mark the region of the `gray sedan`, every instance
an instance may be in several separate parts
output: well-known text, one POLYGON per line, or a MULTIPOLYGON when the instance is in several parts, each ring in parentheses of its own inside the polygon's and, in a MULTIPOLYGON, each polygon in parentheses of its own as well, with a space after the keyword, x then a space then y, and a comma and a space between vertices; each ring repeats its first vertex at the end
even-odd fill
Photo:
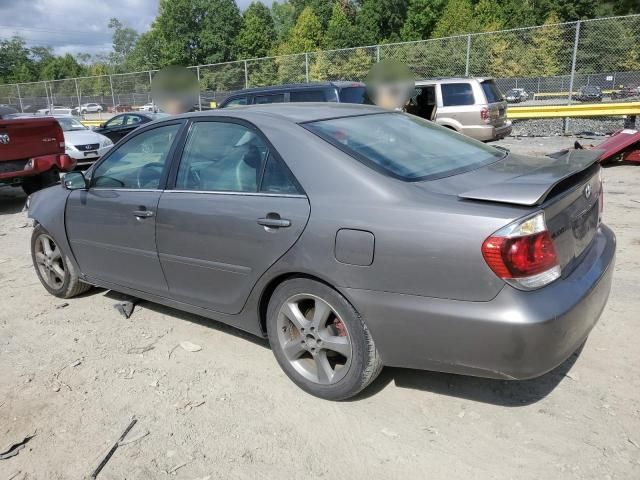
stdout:
POLYGON ((50 294, 67 299, 97 285, 214 319, 268 339, 283 371, 303 390, 326 399, 345 399, 358 393, 377 376, 383 365, 426 369, 504 379, 524 379, 538 376, 556 367, 582 345, 603 310, 610 290, 615 252, 615 235, 602 222, 602 174, 593 152, 577 151, 555 159, 517 156, 470 139, 413 116, 369 106, 338 104, 281 104, 188 114, 150 123, 131 133, 85 173, 69 172, 62 183, 31 196, 28 213, 35 223, 31 246, 35 271, 50 294))

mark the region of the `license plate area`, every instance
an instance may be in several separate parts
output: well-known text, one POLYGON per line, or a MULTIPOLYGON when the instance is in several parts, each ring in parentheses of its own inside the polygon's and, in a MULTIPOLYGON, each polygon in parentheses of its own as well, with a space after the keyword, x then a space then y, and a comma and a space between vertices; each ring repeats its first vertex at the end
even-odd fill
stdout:
POLYGON ((96 151, 90 151, 88 152, 84 152, 84 157, 96 157, 98 156, 98 152, 96 151))
POLYGON ((571 224, 572 228, 575 245, 575 257, 579 256, 587 247, 590 244, 596 233, 598 225, 599 215, 598 201, 596 200, 590 208, 572 220, 571 224))

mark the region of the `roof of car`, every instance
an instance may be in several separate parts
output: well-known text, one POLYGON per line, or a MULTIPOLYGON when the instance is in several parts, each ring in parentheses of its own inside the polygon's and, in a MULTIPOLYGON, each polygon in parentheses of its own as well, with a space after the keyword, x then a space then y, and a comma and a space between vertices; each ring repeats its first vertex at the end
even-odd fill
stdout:
POLYGON ((249 120, 255 115, 272 117, 290 121, 296 123, 301 123, 318 120, 376 113, 383 113, 389 111, 377 106, 356 104, 322 102, 318 103, 308 102, 301 103, 280 103, 246 106, 182 114, 181 117, 191 118, 217 116, 243 118, 249 120))
POLYGON ((230 96, 236 97, 235 96, 268 91, 284 91, 294 89, 302 89, 324 87, 338 87, 340 88, 348 86, 364 86, 363 83, 355 81, 325 81, 323 82, 295 83, 249 88, 233 92, 230 96))
POLYGON ((483 77, 461 76, 458 77, 439 77, 417 80, 415 81, 416 85, 428 84, 430 83, 446 81, 458 82, 463 81, 467 82, 471 80, 475 80, 481 82, 494 79, 491 77, 483 77))

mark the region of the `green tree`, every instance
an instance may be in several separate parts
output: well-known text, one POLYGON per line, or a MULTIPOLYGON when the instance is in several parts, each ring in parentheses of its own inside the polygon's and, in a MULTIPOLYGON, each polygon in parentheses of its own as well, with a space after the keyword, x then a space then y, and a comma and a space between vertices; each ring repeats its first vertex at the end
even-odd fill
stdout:
POLYGON ((538 25, 545 20, 537 21, 538 17, 536 11, 533 6, 534 0, 502 0, 500 3, 503 14, 505 28, 518 28, 538 25))
POLYGON ((293 8, 293 18, 296 22, 304 10, 308 7, 312 8, 324 30, 327 26, 332 14, 333 6, 337 0, 289 0, 289 2, 293 8))
POLYGON ((312 7, 306 7, 300 15, 295 25, 291 31, 288 41, 283 46, 281 53, 288 54, 293 53, 310 52, 316 50, 321 44, 323 33, 321 24, 312 7))
POLYGON ((235 59, 235 38, 241 27, 242 19, 238 8, 234 0, 160 0, 159 13, 154 22, 151 29, 160 40, 162 47, 159 53, 161 66, 172 64, 183 65, 194 65, 223 62, 235 59))
POLYGON ((407 14, 407 2, 404 0, 360 0, 360 7, 357 13, 356 22, 365 43, 374 43, 399 40, 401 30, 407 14))
POLYGON ((286 0, 281 2, 274 1, 271 8, 271 13, 274 23, 277 38, 280 43, 285 41, 288 37, 292 28, 295 24, 294 11, 294 7, 286 0))
POLYGON ((124 66, 125 61, 134 49, 139 36, 137 32, 133 29, 126 26, 115 17, 110 19, 108 24, 108 28, 113 31, 112 38, 113 46, 113 50, 110 55, 110 60, 113 65, 120 67, 124 66))
POLYGON ((433 37, 445 37, 453 35, 468 33, 477 31, 477 26, 474 17, 474 11, 470 0, 448 0, 446 5, 434 29, 433 37))
POLYGON ((501 7, 497 0, 481 0, 474 6, 474 23, 476 24, 479 31, 488 32, 496 31, 504 28, 504 15, 501 7))
POLYGON ((406 19, 401 30, 401 38, 406 41, 427 39, 431 37, 432 33, 445 5, 445 0, 410 0, 408 7, 406 19))
POLYGON ((160 68, 168 64, 163 50, 164 40, 158 31, 153 29, 141 34, 133 50, 128 56, 126 60, 126 69, 136 71, 154 69, 160 68))
POLYGON ((355 27, 348 17, 343 4, 336 2, 334 5, 330 21, 329 20, 322 44, 323 48, 330 49, 349 48, 357 45, 359 41, 358 33, 355 27))
POLYGON ((240 58, 254 58, 267 56, 272 48, 276 37, 276 33, 273 19, 269 8, 259 2, 252 2, 243 14, 243 25, 237 37, 237 53, 240 58))
POLYGON ((568 54, 571 50, 569 45, 565 44, 564 40, 565 36, 565 27, 558 25, 559 19, 555 13, 551 12, 544 23, 545 27, 533 30, 531 40, 531 64, 529 69, 530 75, 541 76, 554 76, 568 72, 570 58, 568 54))
POLYGON ((41 73, 41 79, 46 80, 56 80, 81 76, 84 72, 83 68, 70 53, 68 53, 63 56, 56 56, 43 66, 41 73))

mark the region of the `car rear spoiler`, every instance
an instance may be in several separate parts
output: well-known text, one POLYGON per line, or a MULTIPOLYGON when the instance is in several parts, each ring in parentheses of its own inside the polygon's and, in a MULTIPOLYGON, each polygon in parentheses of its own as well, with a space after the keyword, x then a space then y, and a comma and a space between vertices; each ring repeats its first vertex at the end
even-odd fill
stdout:
POLYGON ((516 176, 496 184, 492 184, 459 194, 460 198, 467 199, 530 206, 538 205, 544 202, 553 189, 563 181, 586 170, 598 161, 602 151, 596 150, 568 150, 563 152, 559 152, 544 166, 533 170, 529 173, 516 176))

